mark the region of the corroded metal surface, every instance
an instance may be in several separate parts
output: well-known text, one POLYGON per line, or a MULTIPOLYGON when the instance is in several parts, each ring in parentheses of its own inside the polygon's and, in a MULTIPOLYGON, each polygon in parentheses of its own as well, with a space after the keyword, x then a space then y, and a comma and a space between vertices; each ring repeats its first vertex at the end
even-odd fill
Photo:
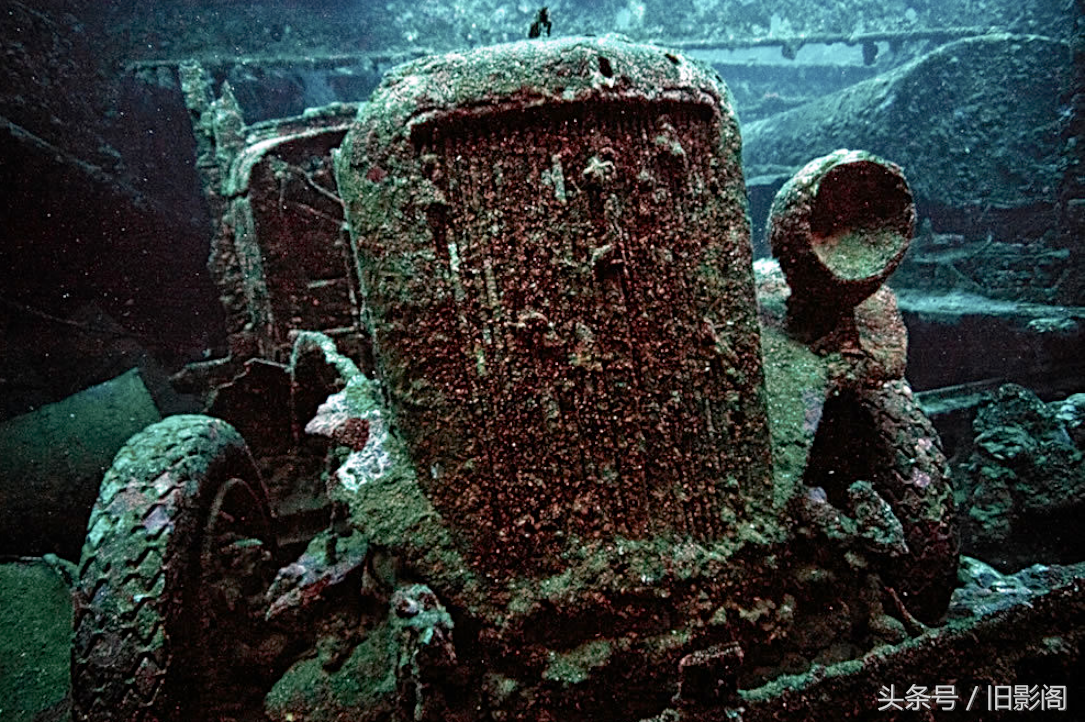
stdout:
MULTIPOLYGON (((943 613, 955 581, 959 539, 946 461, 932 426, 920 410, 904 377, 907 337, 893 293, 882 285, 902 259, 914 232, 915 212, 909 187, 899 167, 865 152, 841 150, 808 163, 776 194, 769 223, 773 248, 790 288, 786 296, 777 284, 774 303, 763 294, 762 306, 786 306, 786 320, 777 316, 789 338, 775 342, 792 346, 793 353, 804 354, 824 386, 805 386, 801 393, 808 396, 804 426, 813 437, 801 473, 807 497, 845 508, 860 485, 870 484, 879 504, 886 505, 900 531, 892 562, 881 570, 886 583, 912 613, 925 621, 936 621, 943 613)), ((788 369, 780 378, 795 383, 796 369, 788 369)), ((779 347, 768 364, 773 364, 786 346, 779 347)), ((765 323, 767 338, 772 338, 772 323, 765 323)))
POLYGON ((828 330, 842 316, 851 314, 855 305, 875 292, 901 263, 914 232, 916 215, 911 193, 900 167, 862 151, 840 150, 807 163, 779 192, 773 203, 769 221, 769 235, 774 256, 778 258, 790 285, 789 317, 797 332, 816 334, 828 330))
POLYGON ((392 75, 373 98, 341 150, 338 173, 353 230, 378 363, 400 429, 406 438, 426 492, 485 560, 503 565, 546 563, 541 553, 566 538, 675 533, 715 539, 770 489, 758 335, 736 123, 722 84, 713 75, 668 52, 615 40, 580 40, 522 43, 415 63, 392 75))
POLYGON ((298 118, 247 126, 228 83, 223 85, 220 98, 212 100, 208 73, 196 63, 181 66, 182 88, 193 119, 198 148, 197 166, 208 202, 217 219, 208 265, 226 314, 229 349, 235 363, 256 357, 282 362, 289 356, 292 330, 320 330, 343 340, 344 350, 361 356, 365 343, 358 316, 357 286, 330 158, 331 149, 338 145, 349 126, 350 106, 337 106, 298 118))

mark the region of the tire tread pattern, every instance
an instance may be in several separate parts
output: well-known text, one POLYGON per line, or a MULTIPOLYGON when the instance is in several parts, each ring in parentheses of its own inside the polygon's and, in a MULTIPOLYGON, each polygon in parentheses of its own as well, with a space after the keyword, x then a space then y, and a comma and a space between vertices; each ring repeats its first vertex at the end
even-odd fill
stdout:
POLYGON ((171 416, 133 436, 117 454, 103 481, 90 518, 79 567, 79 578, 74 595, 74 631, 72 649, 73 718, 78 722, 170 722, 187 718, 193 712, 188 701, 197 691, 183 688, 188 666, 194 664, 185 631, 191 626, 190 589, 199 561, 200 538, 208 509, 219 484, 231 477, 258 479, 251 456, 240 434, 224 421, 200 415, 171 416))

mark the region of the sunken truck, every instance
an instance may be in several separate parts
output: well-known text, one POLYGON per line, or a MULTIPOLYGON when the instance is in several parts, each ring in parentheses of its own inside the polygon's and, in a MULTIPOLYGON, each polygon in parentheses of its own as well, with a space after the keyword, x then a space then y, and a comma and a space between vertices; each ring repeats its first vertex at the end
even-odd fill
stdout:
POLYGON ((609 37, 522 42, 422 59, 392 70, 367 104, 247 129, 228 90, 212 99, 195 64, 181 68, 219 225, 210 259, 227 314, 231 356, 188 369, 185 378, 205 393, 207 415, 174 415, 140 432, 118 453, 92 513, 79 568, 72 661, 74 719, 85 721, 277 720, 692 720, 759 719, 807 704, 803 719, 848 717, 874 710, 878 680, 865 672, 872 661, 918 671, 933 664, 914 643, 943 618, 956 580, 958 539, 944 456, 904 377, 907 337, 887 278, 902 260, 915 228, 915 206, 900 167, 862 151, 840 151, 807 164, 777 195, 768 227, 775 260, 753 263, 739 128, 727 89, 715 72, 666 50, 609 37), (826 692, 795 693, 773 680, 831 668, 836 692, 829 717, 826 692))

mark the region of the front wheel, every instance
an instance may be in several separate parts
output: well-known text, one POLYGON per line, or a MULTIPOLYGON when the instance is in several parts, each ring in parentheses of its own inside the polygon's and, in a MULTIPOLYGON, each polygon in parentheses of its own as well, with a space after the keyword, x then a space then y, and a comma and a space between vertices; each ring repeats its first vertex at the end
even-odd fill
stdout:
POLYGON ((248 449, 240 434, 226 422, 201 415, 172 416, 133 436, 119 452, 104 479, 88 525, 74 598, 74 633, 72 653, 72 690, 74 719, 78 722, 174 722, 231 718, 259 692, 253 654, 237 641, 258 638, 259 602, 274 570, 268 499, 248 449))

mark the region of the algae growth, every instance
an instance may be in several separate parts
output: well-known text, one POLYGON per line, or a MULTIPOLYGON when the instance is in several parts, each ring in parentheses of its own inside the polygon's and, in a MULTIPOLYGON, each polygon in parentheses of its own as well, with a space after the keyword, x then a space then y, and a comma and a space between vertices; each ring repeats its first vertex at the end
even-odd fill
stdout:
POLYGON ((68 588, 54 570, 44 563, 21 563, 0 564, 0 627, 6 631, 0 638, 0 718, 8 722, 31 722, 44 711, 58 705, 69 692, 69 642, 72 612, 68 588))
POLYGON ((813 248, 820 261, 833 270, 839 277, 849 280, 859 280, 880 274, 909 241, 895 229, 886 227, 874 229, 858 228, 849 228, 830 236, 816 239, 813 248))

